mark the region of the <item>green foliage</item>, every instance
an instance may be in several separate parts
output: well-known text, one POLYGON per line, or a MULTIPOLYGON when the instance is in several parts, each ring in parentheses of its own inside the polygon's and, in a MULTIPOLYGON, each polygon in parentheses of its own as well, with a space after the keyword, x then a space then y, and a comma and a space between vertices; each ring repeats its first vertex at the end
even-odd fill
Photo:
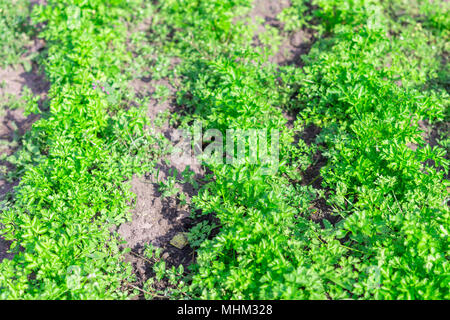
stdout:
POLYGON ((169 97, 170 93, 170 91, 168 87, 164 85, 156 85, 154 94, 154 98, 160 100, 160 101, 164 101, 169 97))
MULTIPOLYGON (((418 120, 443 121, 448 103, 448 93, 435 85, 431 86, 427 84, 439 71, 443 45, 443 39, 432 34, 437 30, 428 29, 422 30, 417 21, 403 22, 402 31, 388 39, 386 27, 389 16, 383 13, 383 8, 373 3, 359 8, 368 15, 358 16, 349 26, 335 25, 333 43, 325 52, 319 43, 307 58, 308 63, 299 96, 301 103, 301 117, 323 124, 320 139, 326 146, 324 153, 329 161, 322 171, 325 186, 333 190, 343 190, 335 195, 331 195, 329 203, 343 210, 347 204, 342 199, 353 199, 350 214, 345 214, 341 230, 349 237, 345 244, 362 251, 371 252, 364 257, 367 265, 376 265, 379 271, 379 285, 372 292, 361 284, 354 284, 354 294, 381 299, 439 299, 448 297, 446 286, 449 265, 445 253, 448 249, 449 210, 446 205, 444 175, 448 170, 448 162, 445 158, 446 151, 438 146, 431 147, 424 141, 418 120), (390 54, 393 58, 390 66, 386 66, 384 58, 390 54), (409 142, 419 146, 415 151, 408 147, 409 142)), ((341 13, 340 17, 353 17, 357 15, 350 10, 341 13)), ((337 16, 333 9, 333 17, 325 16, 323 20, 330 21, 337 16)))
POLYGON ((161 257, 161 248, 154 248, 151 244, 145 246, 145 257, 147 262, 151 264, 154 275, 154 277, 149 278, 145 283, 142 291, 146 299, 164 298, 177 299, 185 299, 190 298, 188 295, 188 287, 185 281, 185 271, 183 265, 168 267, 167 267, 166 263, 161 257))
MULTIPOLYGON (((131 97, 126 93, 125 82, 129 76, 151 76, 156 80, 168 77, 172 86, 177 88, 176 99, 181 111, 171 123, 186 127, 195 120, 201 120, 204 129, 266 129, 280 130, 280 161, 275 172, 266 175, 264 162, 252 163, 248 157, 238 163, 209 165, 210 174, 205 184, 198 183, 188 168, 180 175, 199 192, 192 200, 197 222, 187 235, 197 255, 188 277, 183 267, 169 267, 161 256, 161 250, 148 246, 144 254, 154 273, 141 290, 147 298, 281 299, 449 299, 448 235, 449 231, 447 138, 436 139, 441 143, 432 147, 424 136, 423 124, 439 124, 444 136, 448 120, 448 66, 442 58, 448 56, 448 3, 440 1, 296 0, 278 16, 287 32, 303 28, 315 30, 320 37, 308 54, 302 57, 303 68, 268 64, 266 51, 253 45, 255 26, 245 17, 253 3, 249 0, 168 0, 141 6, 141 1, 52 1, 35 11, 35 22, 46 22, 42 35, 49 45, 46 70, 51 81, 50 108, 26 136, 15 163, 22 178, 12 203, 2 203, 1 221, 5 238, 13 241, 14 260, 4 260, 0 267, 0 298, 124 298, 121 285, 130 277, 130 267, 124 264, 118 249, 118 235, 110 231, 128 218, 129 187, 122 182, 152 166, 144 158, 159 154, 153 143, 163 147, 168 141, 151 137, 144 129, 147 123, 140 109, 122 107, 131 97), (127 44, 127 24, 134 12, 151 16, 145 31, 134 32, 127 44), (286 110, 297 114, 292 129, 287 126, 286 110), (128 45, 136 45, 138 57, 127 52, 128 45), (310 128, 318 128, 313 137, 306 137, 310 128)), ((163 197, 176 195, 178 172, 174 171, 159 185, 163 197)), ((263 45, 276 48, 280 33, 270 28, 260 39, 263 45)), ((154 97, 161 99, 168 97, 167 87, 157 86, 154 97)), ((161 127, 170 116, 166 111, 154 121, 161 127)))
POLYGON ((324 299, 328 298, 427 299, 448 298, 448 262, 445 254, 448 250, 449 209, 445 204, 446 189, 444 175, 449 169, 443 148, 429 146, 424 139, 419 125, 420 121, 444 121, 449 98, 444 86, 449 77, 439 60, 447 49, 445 24, 448 10, 437 13, 441 3, 415 2, 413 6, 401 1, 317 1, 296 1, 280 15, 287 31, 309 26, 323 36, 304 59, 305 68, 300 72, 292 67, 277 68, 268 64, 248 40, 253 31, 252 26, 239 24, 240 9, 235 2, 226 7, 223 1, 210 1, 200 8, 169 1, 156 8, 158 21, 170 21, 170 31, 152 30, 153 40, 164 43, 160 54, 176 55, 182 62, 176 72, 184 77, 177 101, 190 112, 182 124, 199 118, 205 127, 219 129, 277 128, 281 131, 279 171, 267 177, 261 174, 261 164, 210 165, 215 178, 201 188, 193 203, 204 214, 214 214, 220 221, 221 229, 214 238, 200 237, 202 224, 193 228, 190 237, 197 247, 197 263, 193 266, 191 290, 199 298, 233 299, 324 299), (312 124, 322 129, 309 146, 302 140, 293 146, 294 132, 287 129, 279 106, 298 110, 295 128, 301 130, 312 124), (324 191, 308 186, 305 173, 313 164, 317 151, 328 160, 320 172, 324 191), (211 15, 224 27, 220 36, 214 33, 214 28, 197 27, 212 24, 211 15), (317 223, 310 217, 327 209, 330 216, 317 223), (326 208, 316 209, 316 203, 326 199, 326 208), (182 12, 196 21, 181 19, 182 12), (426 15, 418 15, 417 8, 423 9, 426 15), (418 146, 416 152, 409 147, 410 143, 418 146), (298 13, 308 13, 296 19, 298 13))
POLYGON ((209 237, 213 229, 217 228, 217 225, 208 223, 207 221, 203 221, 193 226, 195 227, 192 227, 188 235, 188 240, 191 247, 197 247, 209 237))
POLYGON ((26 52, 26 45, 28 45, 32 34, 32 30, 29 24, 29 19, 30 11, 29 6, 30 4, 28 0, 0 0, 0 67, 4 68, 9 65, 13 65, 21 62, 25 65, 27 70, 30 66, 29 61, 22 58, 26 52))
POLYGON ((169 176, 164 180, 166 181, 160 181, 158 190, 161 194, 162 199, 163 198, 170 197, 178 194, 180 191, 176 186, 178 173, 176 169, 173 169, 169 170, 169 176))
POLYGON ((119 239, 114 227, 129 219, 128 203, 132 197, 128 185, 123 183, 134 174, 149 169, 149 153, 153 140, 144 129, 146 122, 143 110, 135 108, 117 108, 116 102, 107 98, 113 94, 121 100, 126 89, 124 77, 118 67, 130 60, 125 44, 127 37, 126 22, 132 18, 133 8, 138 7, 141 1, 47 1, 47 6, 36 6, 33 16, 35 23, 46 23, 41 35, 49 45, 45 69, 51 82, 49 111, 38 120, 24 138, 24 146, 15 157, 21 178, 19 186, 15 188, 14 200, 2 211, 0 218, 4 238, 13 241, 11 248, 15 254, 13 260, 4 260, 0 266, 0 298, 41 299, 94 299, 125 298, 127 294, 122 289, 122 281, 130 275, 131 267, 123 263, 118 247, 119 239), (97 81, 111 85, 115 92, 106 93, 91 87, 97 81))
POLYGON ((284 24, 284 30, 289 32, 301 29, 306 26, 310 26, 310 21, 312 18, 309 11, 308 3, 303 0, 291 0, 291 6, 286 8, 278 15, 278 19, 284 24))

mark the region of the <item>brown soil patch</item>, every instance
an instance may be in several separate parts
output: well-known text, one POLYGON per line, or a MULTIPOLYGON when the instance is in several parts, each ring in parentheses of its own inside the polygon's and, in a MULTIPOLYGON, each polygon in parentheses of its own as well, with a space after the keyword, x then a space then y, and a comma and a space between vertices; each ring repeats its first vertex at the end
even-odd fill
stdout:
POLYGON ((301 55, 308 53, 314 41, 314 32, 310 29, 298 30, 293 32, 287 33, 283 31, 283 23, 278 20, 277 16, 286 8, 291 6, 291 0, 281 0, 277 1, 269 0, 256 0, 254 3, 254 7, 250 14, 251 18, 259 17, 263 18, 263 25, 258 26, 254 40, 257 46, 262 46, 257 36, 262 33, 263 33, 268 25, 279 29, 283 38, 282 42, 277 53, 269 58, 269 62, 277 64, 281 66, 294 64, 301 65, 301 55))
MULTIPOLYGON (((186 196, 186 204, 182 204, 175 196, 163 198, 159 188, 159 183, 166 181, 168 177, 173 176, 174 169, 178 172, 177 179, 182 180, 181 174, 188 165, 197 181, 203 177, 204 171, 200 164, 189 157, 178 155, 168 156, 169 164, 162 160, 156 169, 158 174, 148 174, 143 177, 134 177, 131 182, 132 191, 136 196, 132 211, 132 220, 120 226, 118 232, 127 243, 123 246, 130 248, 133 252, 125 255, 125 260, 132 264, 137 280, 136 286, 142 287, 143 283, 153 275, 152 266, 148 262, 141 258, 146 244, 151 244, 156 247, 163 248, 162 257, 169 266, 182 264, 186 269, 193 261, 193 251, 189 246, 179 249, 168 243, 178 232, 187 232, 192 225, 189 204, 196 191, 191 184, 176 182, 175 187, 186 196)), ((146 78, 133 80, 130 85, 138 97, 146 96, 150 97, 154 93, 156 85, 164 85, 170 89, 172 95, 176 92, 166 79, 156 81, 146 78)), ((171 112, 176 110, 176 103, 170 98, 164 101, 157 101, 151 97, 148 107, 147 115, 153 121, 157 118, 159 113, 169 110, 171 112)), ((156 134, 161 133, 174 144, 178 143, 181 137, 176 129, 169 125, 167 121, 160 127, 152 126, 156 134)))
POLYGON ((426 142, 432 147, 439 145, 438 141, 441 137, 440 136, 439 131, 444 131, 444 130, 448 132, 449 126, 448 122, 444 123, 442 123, 438 126, 434 126, 430 124, 427 120, 419 120, 418 123, 420 129, 424 131, 422 135, 426 142))
MULTIPOLYGON (((23 89, 25 86, 29 87, 34 95, 41 95, 41 102, 45 99, 49 86, 43 75, 38 72, 35 66, 31 72, 25 72, 22 66, 17 66, 15 69, 11 67, 4 69, 0 69, 0 82, 5 82, 6 86, 0 89, 0 97, 6 94, 11 94, 15 96, 20 97, 23 89)), ((2 154, 12 155, 17 149, 17 145, 12 144, 15 135, 21 136, 30 129, 32 125, 39 117, 36 115, 25 116, 23 108, 12 110, 7 108, 0 116, 0 140, 2 145, 0 150, 2 154)), ((7 193, 11 191, 13 186, 18 182, 8 182, 0 177, 0 199, 2 199, 7 193)), ((0 164, 5 166, 10 170, 14 168, 8 163, 2 161, 0 164)))
POLYGON ((10 247, 10 242, 0 238, 0 264, 3 259, 9 259, 11 260, 13 258, 14 254, 10 253, 8 253, 8 251, 10 247))

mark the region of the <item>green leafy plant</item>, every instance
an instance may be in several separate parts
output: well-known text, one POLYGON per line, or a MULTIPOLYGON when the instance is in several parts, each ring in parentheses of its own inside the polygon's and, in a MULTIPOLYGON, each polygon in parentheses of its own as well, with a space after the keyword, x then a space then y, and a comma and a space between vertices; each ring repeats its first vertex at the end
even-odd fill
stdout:
POLYGON ((152 269, 154 273, 154 277, 152 277, 145 282, 142 290, 146 299, 164 298, 167 299, 184 299, 189 298, 188 293, 188 287, 185 281, 185 271, 183 265, 168 267, 167 267, 166 263, 161 257, 161 249, 153 247, 150 243, 145 246, 145 255, 148 260, 147 261, 152 264, 152 269))
POLYGON ((30 39, 33 33, 33 30, 29 23, 29 18, 30 12, 29 5, 29 1, 25 0, 16 0, 12 1, 8 0, 0 0, 0 66, 3 68, 10 65, 15 65, 22 62, 26 70, 30 72, 31 68, 30 60, 25 58, 25 55, 27 51, 26 46, 30 44, 30 39))
POLYGON ((13 260, 4 259, 0 266, 0 298, 51 299, 125 298, 128 294, 122 290, 122 283, 130 274, 130 267, 123 263, 118 245, 119 241, 118 235, 108 230, 129 219, 128 203, 132 196, 127 185, 123 184, 133 173, 142 172, 152 166, 148 160, 153 140, 144 129, 146 121, 141 108, 116 109, 107 93, 92 89, 92 83, 98 80, 104 83, 122 83, 124 79, 117 65, 126 64, 129 59, 124 46, 127 36, 126 21, 131 19, 133 8, 139 6, 140 1, 93 1, 67 6, 67 1, 47 1, 47 6, 36 6, 33 15, 35 23, 46 23, 41 35, 49 44, 46 71, 51 83, 49 112, 43 115, 24 138, 23 147, 16 156, 16 165, 22 180, 15 191, 13 203, 1 212, 0 219, 4 238, 13 241, 11 248, 15 254, 13 260))
MULTIPOLYGON (((301 57, 303 67, 269 64, 267 52, 254 44, 255 26, 246 19, 254 2, 247 0, 201 0, 152 2, 103 0, 77 2, 49 0, 47 6, 37 6, 33 15, 35 22, 45 22, 42 35, 49 45, 45 68, 51 83, 50 108, 24 137, 22 149, 14 156, 21 180, 11 201, 2 202, 0 218, 5 239, 13 241, 14 259, 0 263, 0 298, 49 299, 127 298, 129 292, 123 287, 132 280, 131 267, 123 262, 115 227, 129 218, 128 203, 133 198, 125 181, 137 173, 157 170, 153 167, 170 148, 168 140, 145 130, 150 125, 141 109, 126 104, 136 98, 127 91, 126 80, 135 75, 168 80, 176 90, 174 96, 180 110, 171 122, 168 109, 156 119, 154 126, 166 125, 187 128, 197 119, 205 129, 279 130, 279 162, 276 170, 266 175, 264 162, 251 162, 249 156, 234 164, 207 164, 208 175, 198 181, 187 167, 180 182, 175 169, 159 185, 162 197, 176 196, 184 201, 176 182, 189 183, 199 192, 192 198, 192 218, 196 220, 187 237, 195 251, 195 261, 187 271, 181 266, 171 266, 161 257, 161 249, 148 245, 143 253, 154 273, 139 290, 147 299, 448 299, 448 241, 450 214, 448 206, 448 143, 444 133, 448 119, 448 69, 445 58, 448 54, 449 3, 435 1, 371 0, 296 0, 277 17, 284 25, 283 32, 270 28, 261 38, 263 46, 276 47, 278 36, 303 28, 318 30, 319 40, 301 57), (127 37, 127 25, 142 12, 151 17, 144 30, 127 37), (431 145, 427 132, 445 136, 431 145), (289 127, 286 112, 295 118, 289 127), (128 46, 137 48, 131 55, 128 46)), ((162 87, 156 87, 156 98, 165 98, 169 92, 162 87)))

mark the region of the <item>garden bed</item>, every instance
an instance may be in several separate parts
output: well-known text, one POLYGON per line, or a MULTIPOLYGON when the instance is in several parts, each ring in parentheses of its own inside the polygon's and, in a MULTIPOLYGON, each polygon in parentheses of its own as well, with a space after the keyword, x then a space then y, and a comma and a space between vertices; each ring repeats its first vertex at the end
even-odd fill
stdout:
MULTIPOLYGON (((18 9, 6 22, 8 32, 33 38, 40 48, 31 49, 21 42, 15 44, 16 55, 35 51, 30 71, 28 60, 0 69, 1 95, 9 94, 24 110, 5 107, 0 134, 5 146, 2 161, 9 179, 0 183, 2 202, 0 218, 4 240, 0 240, 0 298, 87 299, 447 299, 449 209, 448 204, 448 3, 444 1, 328 1, 316 0, 268 1, 264 0, 159 2, 134 0, 126 4, 111 0, 68 5, 62 0, 49 0, 36 4, 28 27, 23 27, 30 14, 18 9), (195 137, 197 124, 217 136, 194 142, 194 149, 204 152, 215 143, 229 141, 228 129, 259 130, 259 139, 266 139, 272 156, 253 159, 249 153, 229 163, 234 147, 215 157, 195 158, 175 152, 183 129, 195 137), (31 89, 21 99, 24 85, 31 89), (37 71, 45 67, 46 79, 37 71), (21 23, 11 24, 17 16, 21 23)), ((261 151, 262 144, 243 139, 244 147, 261 151)), ((30 8, 29 2, 21 1, 22 8, 30 8)))

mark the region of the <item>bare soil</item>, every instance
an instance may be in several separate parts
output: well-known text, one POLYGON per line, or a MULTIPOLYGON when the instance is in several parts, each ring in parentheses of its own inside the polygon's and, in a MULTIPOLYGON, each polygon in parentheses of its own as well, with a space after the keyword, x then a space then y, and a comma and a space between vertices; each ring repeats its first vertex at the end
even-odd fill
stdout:
MULTIPOLYGON (((191 198, 197 193, 190 183, 176 183, 175 187, 185 194, 187 204, 182 205, 178 199, 174 196, 163 198, 159 188, 159 182, 164 182, 176 170, 178 174, 177 179, 182 180, 181 173, 189 166, 190 170, 194 172, 197 181, 203 177, 205 171, 200 164, 192 158, 181 155, 172 155, 168 157, 169 165, 163 160, 157 167, 158 175, 148 173, 142 177, 134 177, 131 181, 132 191, 136 196, 132 211, 132 220, 120 226, 118 232, 127 244, 123 246, 130 248, 132 252, 125 255, 125 260, 132 264, 137 280, 136 286, 141 287, 146 280, 151 277, 153 273, 151 265, 141 257, 146 244, 150 244, 163 250, 162 257, 168 265, 177 266, 181 264, 186 268, 193 262, 194 256, 193 251, 189 246, 179 249, 171 245, 170 241, 178 232, 188 232, 193 222, 190 218, 190 210, 189 205, 191 198)), ((166 85, 174 95, 175 90, 166 79, 156 81, 145 78, 132 81, 130 85, 138 96, 152 96, 156 85, 166 85)), ((157 118, 158 114, 167 110, 171 112, 175 111, 177 107, 173 100, 159 101, 151 97, 148 107, 147 116, 153 121, 157 118)), ((160 127, 154 127, 156 133, 161 133, 174 144, 178 143, 181 138, 177 130, 166 122, 160 127)), ((140 296, 136 298, 144 298, 140 296)))
POLYGON ((259 17, 263 19, 263 24, 258 27, 254 40, 256 45, 260 46, 261 44, 258 38, 258 35, 264 32, 267 26, 275 27, 280 30, 283 37, 282 42, 277 53, 269 58, 269 62, 277 64, 281 66, 294 64, 297 65, 301 65, 301 55, 308 53, 314 41, 314 32, 310 29, 302 29, 287 33, 288 32, 283 31, 283 23, 276 18, 284 9, 291 6, 291 0, 281 0, 277 1, 269 0, 256 0, 254 3, 254 7, 249 16, 254 20, 255 17, 259 17))

